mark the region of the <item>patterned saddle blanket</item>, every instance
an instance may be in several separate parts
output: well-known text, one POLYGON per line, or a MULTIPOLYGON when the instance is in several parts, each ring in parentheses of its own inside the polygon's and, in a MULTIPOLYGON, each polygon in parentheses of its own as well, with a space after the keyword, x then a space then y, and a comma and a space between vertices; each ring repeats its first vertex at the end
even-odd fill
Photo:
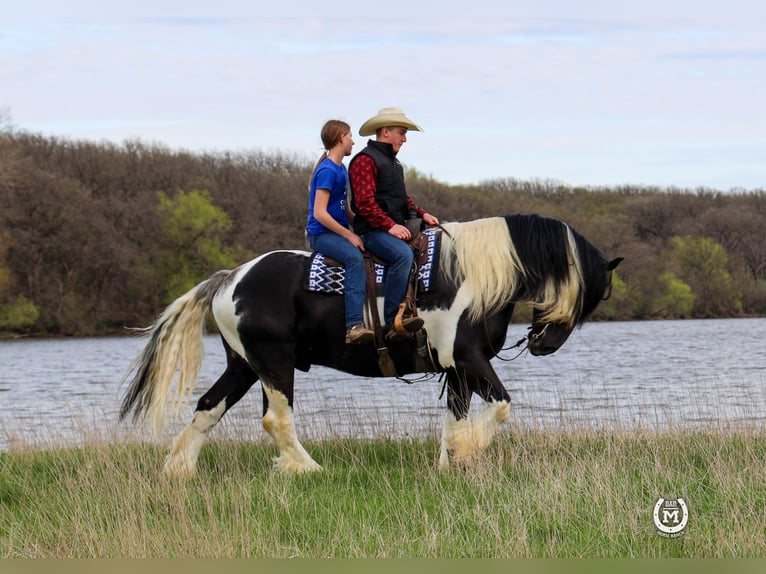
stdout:
MULTIPOLYGON (((315 252, 311 256, 305 286, 308 291, 336 294, 344 294, 345 267, 328 264, 322 254, 315 252)), ((433 280, 436 275, 438 262, 439 232, 434 228, 429 228, 423 231, 427 239, 427 260, 418 270, 419 292, 427 292, 431 290, 433 280)), ((382 288, 387 267, 375 262, 376 285, 382 288)))

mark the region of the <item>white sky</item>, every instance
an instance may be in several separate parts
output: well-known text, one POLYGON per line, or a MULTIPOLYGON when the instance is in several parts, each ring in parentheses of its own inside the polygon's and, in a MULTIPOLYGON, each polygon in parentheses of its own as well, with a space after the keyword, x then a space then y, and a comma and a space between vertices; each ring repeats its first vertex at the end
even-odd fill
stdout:
MULTIPOLYGON (((503 2, 503 9, 484 2, 376 2, 359 12, 352 2, 282 2, 279 8, 256 8, 266 0, 224 0, 198 8, 199 2, 150 2, 135 0, 129 13, 108 7, 109 2, 29 2, 0 10, 0 107, 14 128, 69 138, 117 142, 132 139, 195 151, 278 151, 312 161, 321 151, 319 129, 328 118, 346 119, 355 130, 381 107, 399 106, 426 131, 411 134, 399 157, 405 165, 446 183, 475 183, 494 178, 544 179, 589 186, 628 184, 691 187, 765 189, 766 183, 766 4, 763 0, 699 1, 672 0, 503 2)), ((367 139, 357 136, 354 151, 360 150, 367 139)))

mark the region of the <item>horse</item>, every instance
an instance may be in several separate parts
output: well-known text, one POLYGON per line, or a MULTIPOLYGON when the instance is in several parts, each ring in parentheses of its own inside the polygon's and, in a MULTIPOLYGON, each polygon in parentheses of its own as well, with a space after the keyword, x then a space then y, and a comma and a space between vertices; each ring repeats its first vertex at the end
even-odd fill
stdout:
MULTIPOLYGON (((190 422, 173 440, 162 470, 167 476, 194 476, 199 453, 212 427, 260 380, 263 399, 262 426, 279 447, 274 468, 290 474, 322 469, 298 440, 294 418, 294 372, 319 365, 363 377, 382 377, 376 345, 370 342, 358 345, 345 345, 344 298, 308 291, 304 286, 311 253, 300 250, 280 250, 265 253, 233 270, 219 270, 168 305, 153 324, 143 330, 148 341, 122 379, 127 386, 120 410, 121 421, 132 411, 134 423, 150 418, 155 431, 160 431, 173 402, 177 413, 193 391, 201 362, 206 321, 211 314, 226 354, 226 370, 199 400, 190 422)), ((533 309, 525 347, 534 357, 554 353, 610 293, 612 272, 623 258, 608 260, 590 242, 564 222, 535 214, 519 214, 443 224, 436 231, 441 242, 430 290, 418 295, 417 304, 435 372, 446 378, 447 409, 442 428, 438 468, 467 464, 489 446, 500 424, 510 419, 510 396, 489 361, 502 349, 515 305, 528 303, 533 309), (469 409, 474 393, 485 401, 485 409, 469 417, 469 409)), ((415 341, 405 340, 386 344, 399 374, 414 373, 415 341)))

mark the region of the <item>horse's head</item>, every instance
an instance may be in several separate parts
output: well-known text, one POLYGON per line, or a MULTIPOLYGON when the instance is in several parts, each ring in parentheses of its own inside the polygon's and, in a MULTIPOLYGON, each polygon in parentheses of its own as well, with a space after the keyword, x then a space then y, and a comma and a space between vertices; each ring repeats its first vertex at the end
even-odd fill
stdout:
POLYGON ((527 347, 532 355, 539 356, 543 356, 551 354, 558 350, 566 341, 576 326, 567 323, 553 322, 547 322, 538 320, 542 313, 536 309, 533 313, 533 322, 529 330, 527 338, 527 347))
POLYGON ((533 314, 533 319, 527 339, 527 347, 532 355, 543 356, 551 354, 558 350, 566 341, 573 331, 584 322, 587 317, 594 311, 599 302, 608 299, 611 293, 611 280, 612 272, 624 258, 619 257, 604 263, 601 271, 602 277, 590 284, 591 292, 584 297, 582 307, 576 317, 571 317, 568 321, 556 320, 546 320, 546 310, 534 309, 533 314))

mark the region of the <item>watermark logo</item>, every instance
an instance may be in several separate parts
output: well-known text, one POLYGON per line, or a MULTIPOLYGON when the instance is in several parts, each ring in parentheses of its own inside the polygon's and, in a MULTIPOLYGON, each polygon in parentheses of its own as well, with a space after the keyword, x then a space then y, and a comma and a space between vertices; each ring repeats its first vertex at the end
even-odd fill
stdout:
POLYGON ((677 538, 681 536, 687 524, 689 516, 688 508, 683 498, 679 498, 674 500, 661 498, 655 503, 653 514, 653 519, 659 535, 669 538, 677 538))

